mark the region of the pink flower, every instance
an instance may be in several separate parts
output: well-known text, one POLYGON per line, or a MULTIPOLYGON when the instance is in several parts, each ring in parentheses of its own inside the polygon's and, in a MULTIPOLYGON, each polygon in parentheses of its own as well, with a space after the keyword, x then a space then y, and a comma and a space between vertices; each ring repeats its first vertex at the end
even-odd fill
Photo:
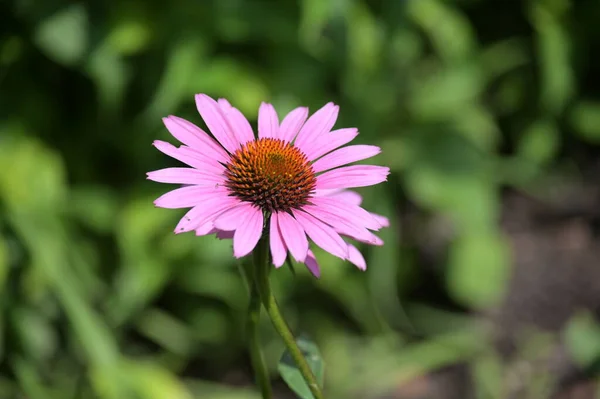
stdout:
POLYGON ((386 167, 367 165, 343 166, 350 163, 369 158, 381 152, 379 147, 367 145, 343 146, 353 140, 359 132, 354 128, 331 130, 337 118, 339 107, 330 102, 308 118, 308 109, 303 107, 294 109, 280 122, 274 106, 264 103, 259 107, 257 140, 247 119, 224 99, 216 101, 204 94, 197 94, 196 99, 197 108, 211 133, 212 137, 194 124, 175 116, 164 117, 163 122, 172 135, 184 145, 177 147, 161 140, 153 143, 162 152, 188 165, 148 172, 148 180, 184 185, 165 194, 154 202, 156 206, 166 208, 191 208, 176 226, 175 233, 195 231, 197 235, 215 234, 220 238, 232 238, 234 257, 243 257, 254 249, 262 235, 268 233, 273 264, 282 267, 289 252, 296 261, 304 263, 315 276, 320 276, 319 267, 309 245, 308 237, 315 244, 333 255, 350 261, 362 270, 366 269, 365 260, 356 247, 346 242, 343 237, 374 245, 383 245, 382 240, 371 232, 390 225, 385 217, 370 213, 360 207, 361 197, 347 188, 369 186, 385 181, 390 170, 386 167))

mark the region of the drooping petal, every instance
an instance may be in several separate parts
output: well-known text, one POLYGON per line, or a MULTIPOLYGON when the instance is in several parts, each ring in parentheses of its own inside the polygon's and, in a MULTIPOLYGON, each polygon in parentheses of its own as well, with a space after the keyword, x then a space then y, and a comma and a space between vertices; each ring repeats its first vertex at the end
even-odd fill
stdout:
POLYGON ((224 199, 228 197, 227 191, 223 188, 218 188, 203 186, 195 186, 187 186, 176 189, 166 193, 154 201, 155 206, 163 208, 173 209, 193 207, 201 203, 201 202, 213 199, 224 199))
POLYGON ((233 245, 234 255, 236 258, 240 258, 250 253, 256 246, 262 234, 263 226, 263 215, 262 210, 252 207, 243 217, 239 225, 235 231, 233 239, 233 245))
POLYGON ((358 269, 362 270, 366 270, 366 262, 363 256, 358 249, 354 246, 350 244, 348 244, 348 253, 349 255, 348 260, 355 265, 358 269))
POLYGON ((327 170, 354 162, 373 157, 381 152, 380 148, 376 146, 366 145, 355 145, 353 146, 349 146, 338 149, 324 156, 315 162, 312 166, 315 173, 321 172, 327 170))
POLYGON ((182 146, 178 148, 167 142, 156 140, 152 143, 159 151, 192 167, 209 171, 216 173, 220 173, 225 169, 219 162, 221 161, 214 160, 187 147, 182 146))
POLYGON ((307 148, 304 152, 307 157, 310 161, 313 161, 335 149, 352 141, 358 134, 358 129, 354 128, 345 128, 343 129, 339 129, 323 135, 317 138, 311 146, 307 148))
POLYGON ((304 205, 303 210, 318 219, 334 228, 339 234, 355 237, 360 237, 360 239, 371 244, 375 245, 376 241, 372 239, 375 236, 360 224, 357 223, 353 220, 342 218, 332 213, 326 211, 322 208, 312 205, 304 205), (373 242, 369 241, 373 240, 373 242))
POLYGON ((334 255, 344 259, 348 257, 347 245, 340 236, 333 228, 322 222, 306 212, 294 210, 292 212, 295 218, 315 244, 334 255))
POLYGON ((258 116, 258 138, 279 138, 279 120, 276 111, 272 105, 267 103, 262 102, 260 106, 258 116))
POLYGON ((377 222, 383 227, 388 227, 390 226, 390 222, 388 218, 384 216, 373 213, 370 213, 377 222))
POLYGON ((213 222, 209 220, 201 224, 197 227, 195 228, 195 232, 196 236, 202 236, 215 233, 218 231, 214 228, 213 222))
POLYGON ((355 236, 351 234, 343 234, 357 241, 376 246, 381 246, 385 243, 384 242, 381 238, 369 231, 368 233, 368 237, 365 238, 361 236, 355 236))
POLYGON ((312 204, 332 214, 356 224, 372 230, 377 230, 382 227, 374 217, 367 211, 357 205, 342 201, 336 198, 322 197, 315 197, 311 199, 312 204))
POLYGON ((199 112, 212 134, 229 153, 232 153, 240 147, 240 142, 228 124, 219 105, 215 100, 204 94, 196 94, 196 104, 199 112))
POLYGON ((217 215, 226 210, 239 204, 239 199, 232 197, 226 196, 223 198, 215 198, 201 203, 189 210, 179 222, 175 229, 175 233, 182 233, 194 230, 206 223, 212 222, 212 221, 217 215))
POLYGON ((308 249, 308 241, 304 230, 297 220, 287 213, 281 211, 278 215, 278 226, 285 244, 296 261, 301 262, 305 260, 308 249))
POLYGON ((308 250, 305 262, 304 262, 307 267, 312 274, 319 279, 320 275, 320 269, 318 264, 316 258, 311 250, 308 250))
POLYGON ((190 168, 181 168, 175 167, 173 168, 168 168, 150 172, 147 173, 147 178, 156 182, 176 184, 189 184, 207 187, 213 187, 224 184, 225 177, 198 169, 190 168))
POLYGON ((280 267, 284 264, 287 254, 287 250, 284 243, 283 238, 279 229, 278 220, 278 213, 274 212, 271 216, 270 225, 270 246, 272 257, 273 263, 276 267, 280 267))
POLYGON ((300 129, 306 120, 308 116, 308 108, 304 107, 300 107, 295 109, 288 113, 282 122, 279 129, 279 138, 287 142, 292 142, 298 133, 300 129))
POLYGON ((250 212, 253 212, 254 208, 253 205, 247 202, 241 202, 239 205, 224 212, 219 215, 214 219, 213 223, 216 228, 220 230, 233 231, 237 229, 244 217, 244 215, 250 212))
POLYGON ((337 119, 339 107, 331 102, 325 105, 311 116, 302 127, 295 141, 294 145, 301 149, 306 155, 309 148, 310 148, 317 138, 330 132, 337 119))
POLYGON ((204 131, 194 124, 184 119, 172 115, 163 119, 163 122, 171 134, 177 139, 184 144, 219 162, 226 162, 228 158, 227 153, 204 131))
POLYGON ((386 181, 389 173, 389 168, 380 166, 370 165, 353 165, 339 168, 329 171, 317 176, 316 189, 323 189, 346 188, 357 187, 361 187, 373 185, 386 181))
POLYGON ((254 140, 254 134, 251 125, 244 115, 236 108, 232 106, 226 99, 219 99, 218 103, 231 129, 241 144, 243 144, 254 140))

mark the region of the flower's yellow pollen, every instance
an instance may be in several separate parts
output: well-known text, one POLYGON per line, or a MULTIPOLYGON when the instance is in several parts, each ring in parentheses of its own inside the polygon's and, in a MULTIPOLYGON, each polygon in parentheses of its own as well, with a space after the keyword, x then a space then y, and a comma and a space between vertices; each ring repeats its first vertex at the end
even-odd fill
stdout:
POLYGON ((267 211, 288 211, 292 209, 297 209, 306 204, 314 191, 316 184, 316 177, 306 156, 297 148, 282 140, 270 138, 262 138, 244 145, 233 154, 230 161, 226 166, 225 174, 227 178, 226 184, 231 194, 243 201, 250 202, 267 211))

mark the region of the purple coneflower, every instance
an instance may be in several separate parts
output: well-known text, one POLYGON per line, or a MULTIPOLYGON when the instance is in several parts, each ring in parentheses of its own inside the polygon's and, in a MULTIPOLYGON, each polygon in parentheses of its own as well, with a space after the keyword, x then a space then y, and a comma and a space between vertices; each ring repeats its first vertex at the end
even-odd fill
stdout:
POLYGON ((215 234, 220 238, 232 238, 234 257, 243 257, 253 250, 264 232, 268 233, 273 264, 277 267, 283 266, 288 252, 296 261, 304 263, 315 276, 320 276, 318 264, 309 246, 308 237, 318 246, 337 257, 348 260, 364 271, 366 264, 364 258, 355 246, 345 241, 344 237, 374 245, 383 245, 382 240, 371 232, 390 225, 385 217, 370 213, 360 207, 361 197, 347 188, 369 186, 385 181, 390 170, 386 167, 369 165, 345 165, 378 155, 380 147, 365 145, 343 146, 359 135, 356 128, 331 130, 336 121, 339 107, 330 102, 308 118, 308 109, 304 107, 295 108, 280 122, 272 104, 261 103, 258 116, 258 139, 254 134, 249 122, 240 111, 223 99, 216 101, 202 93, 195 97, 197 108, 211 133, 212 137, 194 124, 175 116, 165 117, 163 121, 170 133, 183 144, 179 148, 161 140, 153 144, 162 152, 188 165, 149 172, 147 178, 159 182, 185 185, 163 195, 154 202, 156 206, 166 208, 191 208, 176 226, 175 233, 195 231, 197 235, 215 234), (265 218, 270 216, 269 225, 264 227, 265 218))

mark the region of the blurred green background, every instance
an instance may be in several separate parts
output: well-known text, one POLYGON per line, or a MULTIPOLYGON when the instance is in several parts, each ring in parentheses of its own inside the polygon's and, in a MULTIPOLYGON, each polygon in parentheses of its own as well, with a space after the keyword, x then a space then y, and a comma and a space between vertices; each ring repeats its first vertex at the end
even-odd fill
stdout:
MULTIPOLYGON (((323 277, 317 281, 299 266, 295 279, 285 267, 273 274, 274 288, 294 331, 313 337, 326 361, 325 383, 327 398, 457 398, 598 398, 595 380, 600 364, 600 326, 595 323, 600 304, 600 79, 600 2, 593 0, 488 1, 482 0, 172 0, 131 0, 71 2, 63 0, 1 0, 0 5, 0 398, 26 399, 189 399, 194 398, 257 399, 243 333, 246 293, 228 242, 171 233, 182 212, 155 208, 151 202, 169 187, 145 180, 145 172, 177 164, 150 146, 155 138, 173 142, 160 118, 173 113, 202 125, 193 100, 195 92, 227 98, 255 123, 260 101, 271 101, 282 115, 294 107, 307 104, 313 111, 330 100, 342 106, 338 126, 360 128, 359 142, 380 145, 384 151, 374 162, 393 168, 388 183, 362 191, 367 209, 391 217, 392 227, 381 232, 386 246, 364 249, 369 267, 365 274, 327 254, 319 253, 323 277)), ((267 320, 263 320, 264 345, 278 398, 293 398, 276 373, 283 346, 267 320)))

